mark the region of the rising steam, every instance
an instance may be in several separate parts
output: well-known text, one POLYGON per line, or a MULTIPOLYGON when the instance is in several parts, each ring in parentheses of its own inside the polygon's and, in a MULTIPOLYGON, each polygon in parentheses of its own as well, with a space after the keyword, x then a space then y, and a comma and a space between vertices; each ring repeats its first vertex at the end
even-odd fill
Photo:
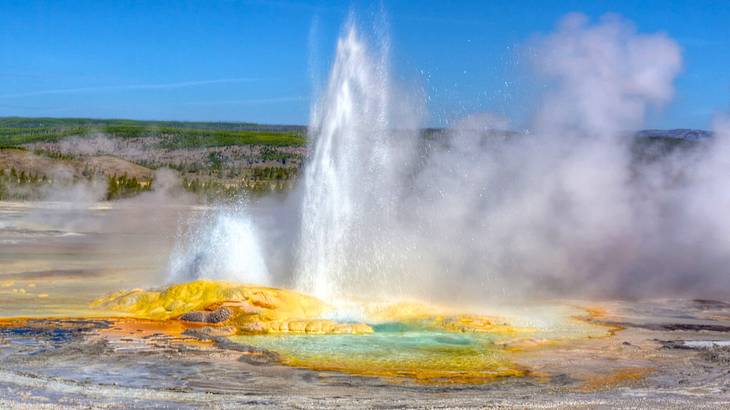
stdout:
MULTIPOLYGON (((645 245, 659 239, 650 226, 645 226, 645 212, 660 212, 659 192, 647 192, 644 185, 632 175, 630 149, 631 131, 642 127, 646 110, 669 101, 681 60, 678 46, 663 34, 639 34, 627 23, 615 17, 605 18, 593 26, 582 15, 569 15, 562 21, 556 32, 536 40, 535 70, 549 86, 536 113, 531 134, 484 144, 473 127, 458 127, 452 131, 449 149, 436 149, 419 181, 426 191, 426 199, 419 201, 422 218, 430 221, 432 233, 441 232, 450 242, 462 244, 455 254, 451 247, 427 245, 433 249, 427 253, 446 261, 446 268, 460 281, 482 286, 465 288, 493 296, 522 294, 531 295, 577 294, 625 295, 625 284, 636 290, 643 286, 642 273, 634 271, 644 256, 645 245)), ((653 267, 648 276, 667 274, 653 267)), ((438 287, 445 286, 443 279, 437 278, 438 287)))
POLYGON ((638 161, 633 150, 633 131, 643 127, 646 114, 671 101, 674 80, 681 68, 680 46, 665 34, 645 34, 615 15, 593 23, 580 14, 566 16, 553 33, 534 39, 534 73, 547 85, 529 134, 503 133, 507 121, 489 114, 471 115, 447 133, 426 138, 399 129, 416 129, 415 116, 395 115, 387 63, 372 51, 351 22, 340 40, 326 93, 315 107, 310 133, 314 139, 312 156, 305 175, 299 282, 303 288, 323 296, 387 294, 480 300, 524 296, 605 296, 618 297, 728 294, 730 280, 725 267, 730 265, 730 219, 724 214, 730 204, 730 188, 724 177, 730 172, 730 135, 726 122, 718 121, 715 140, 707 146, 667 154, 649 162, 638 161))

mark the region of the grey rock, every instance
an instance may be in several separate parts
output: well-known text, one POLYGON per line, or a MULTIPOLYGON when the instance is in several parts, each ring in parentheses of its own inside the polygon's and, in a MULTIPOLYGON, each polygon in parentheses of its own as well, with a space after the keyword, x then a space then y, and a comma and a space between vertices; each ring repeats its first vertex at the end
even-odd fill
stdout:
POLYGON ((230 309, 224 307, 211 312, 207 311, 196 311, 185 313, 178 318, 183 321, 202 323, 220 323, 230 319, 233 313, 230 309))

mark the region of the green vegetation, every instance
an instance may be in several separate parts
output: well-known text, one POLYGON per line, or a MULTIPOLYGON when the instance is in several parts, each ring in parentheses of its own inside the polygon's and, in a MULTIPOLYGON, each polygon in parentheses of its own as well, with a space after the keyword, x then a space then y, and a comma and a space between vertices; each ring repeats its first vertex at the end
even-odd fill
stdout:
POLYGON ((43 194, 43 187, 48 185, 49 182, 46 176, 28 173, 23 170, 18 170, 12 168, 7 172, 0 168, 0 200, 30 200, 40 198, 43 194))
POLYGON ((252 169, 252 174, 253 180, 287 180, 296 176, 297 172, 297 168, 279 167, 258 167, 252 169))
POLYGON ((203 200, 212 201, 233 199, 243 192, 248 190, 248 186, 243 182, 236 184, 226 183, 213 179, 183 178, 182 186, 186 191, 194 194, 203 200))
POLYGON ((281 151, 274 148, 268 146, 264 146, 261 150, 259 154, 261 159, 265 162, 272 161, 281 161, 285 166, 288 162, 297 157, 296 155, 281 151))
MULTIPOLYGON (((36 200, 43 199, 49 189, 53 185, 54 181, 46 176, 27 172, 24 170, 18 170, 13 167, 8 170, 0 169, 0 200, 36 200)), ((107 178, 107 186, 105 199, 111 200, 131 197, 152 189, 152 180, 145 180, 139 181, 133 177, 129 178, 126 174, 121 176, 111 176, 107 178)), ((73 181, 67 181, 62 184, 85 182, 91 182, 96 176, 90 174, 87 176, 74 178, 73 181)))
POLYGON ((164 128, 157 131, 163 139, 161 146, 170 149, 181 149, 205 147, 213 147, 237 145, 257 145, 280 146, 302 146, 306 142, 304 136, 295 131, 277 132, 254 131, 197 130, 164 128))
POLYGON ((35 142, 54 142, 66 137, 73 136, 86 135, 89 131, 81 127, 58 128, 52 127, 42 127, 14 128, 2 127, 0 130, 0 147, 14 147, 35 142))
MULTIPOLYGON (((33 150, 34 154, 43 156, 54 159, 60 160, 64 160, 66 161, 75 159, 79 156, 53 151, 41 150, 33 150)), ((25 149, 21 147, 20 149, 25 149)))
POLYGON ((305 128, 296 126, 272 126, 243 123, 170 122, 164 121, 109 120, 76 118, 30 118, 6 117, 0 119, 0 146, 16 146, 37 142, 54 142, 69 136, 86 136, 97 133, 123 138, 160 137, 162 146, 168 149, 210 147, 238 145, 301 146, 305 144, 305 128))
POLYGON ((150 191, 152 188, 152 181, 138 181, 135 177, 130 178, 125 174, 121 176, 109 176, 107 179, 107 183, 106 200, 112 200, 131 197, 143 192, 150 191))
POLYGON ((232 199, 243 193, 261 193, 285 190, 291 188, 292 182, 296 176, 298 169, 289 167, 256 167, 247 170, 237 178, 224 180, 213 177, 201 177, 187 176, 182 178, 182 187, 187 191, 207 200, 232 199))

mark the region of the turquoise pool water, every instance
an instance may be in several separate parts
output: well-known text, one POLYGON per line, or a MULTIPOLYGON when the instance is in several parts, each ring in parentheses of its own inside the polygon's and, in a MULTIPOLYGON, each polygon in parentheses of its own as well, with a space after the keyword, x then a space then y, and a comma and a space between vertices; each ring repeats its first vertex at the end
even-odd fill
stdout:
POLYGON ((472 379, 484 379, 513 374, 516 368, 508 362, 502 349, 494 343, 498 336, 484 333, 455 333, 425 328, 410 324, 392 322, 373 326, 374 334, 312 335, 260 335, 231 337, 234 341, 267 349, 281 354, 285 364, 313 369, 338 371, 356 374, 392 377, 406 377, 427 380, 472 379))

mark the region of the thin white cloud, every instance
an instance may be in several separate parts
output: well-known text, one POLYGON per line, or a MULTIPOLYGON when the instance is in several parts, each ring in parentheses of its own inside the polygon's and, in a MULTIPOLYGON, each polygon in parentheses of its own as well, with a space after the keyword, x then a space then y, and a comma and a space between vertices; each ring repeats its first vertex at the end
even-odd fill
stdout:
POLYGON ((68 94, 120 90, 136 90, 159 89, 171 89, 193 87, 215 84, 251 82, 259 80, 254 78, 239 77, 241 78, 231 78, 207 80, 191 81, 168 83, 146 84, 139 84, 117 85, 89 87, 58 89, 43 90, 21 93, 0 95, 0 98, 17 98, 43 95, 68 94))
POLYGON ((262 98, 256 99, 245 99, 229 100, 207 101, 188 102, 184 105, 235 105, 258 104, 270 104, 300 101, 305 101, 309 98, 302 96, 285 96, 283 97, 262 98))

